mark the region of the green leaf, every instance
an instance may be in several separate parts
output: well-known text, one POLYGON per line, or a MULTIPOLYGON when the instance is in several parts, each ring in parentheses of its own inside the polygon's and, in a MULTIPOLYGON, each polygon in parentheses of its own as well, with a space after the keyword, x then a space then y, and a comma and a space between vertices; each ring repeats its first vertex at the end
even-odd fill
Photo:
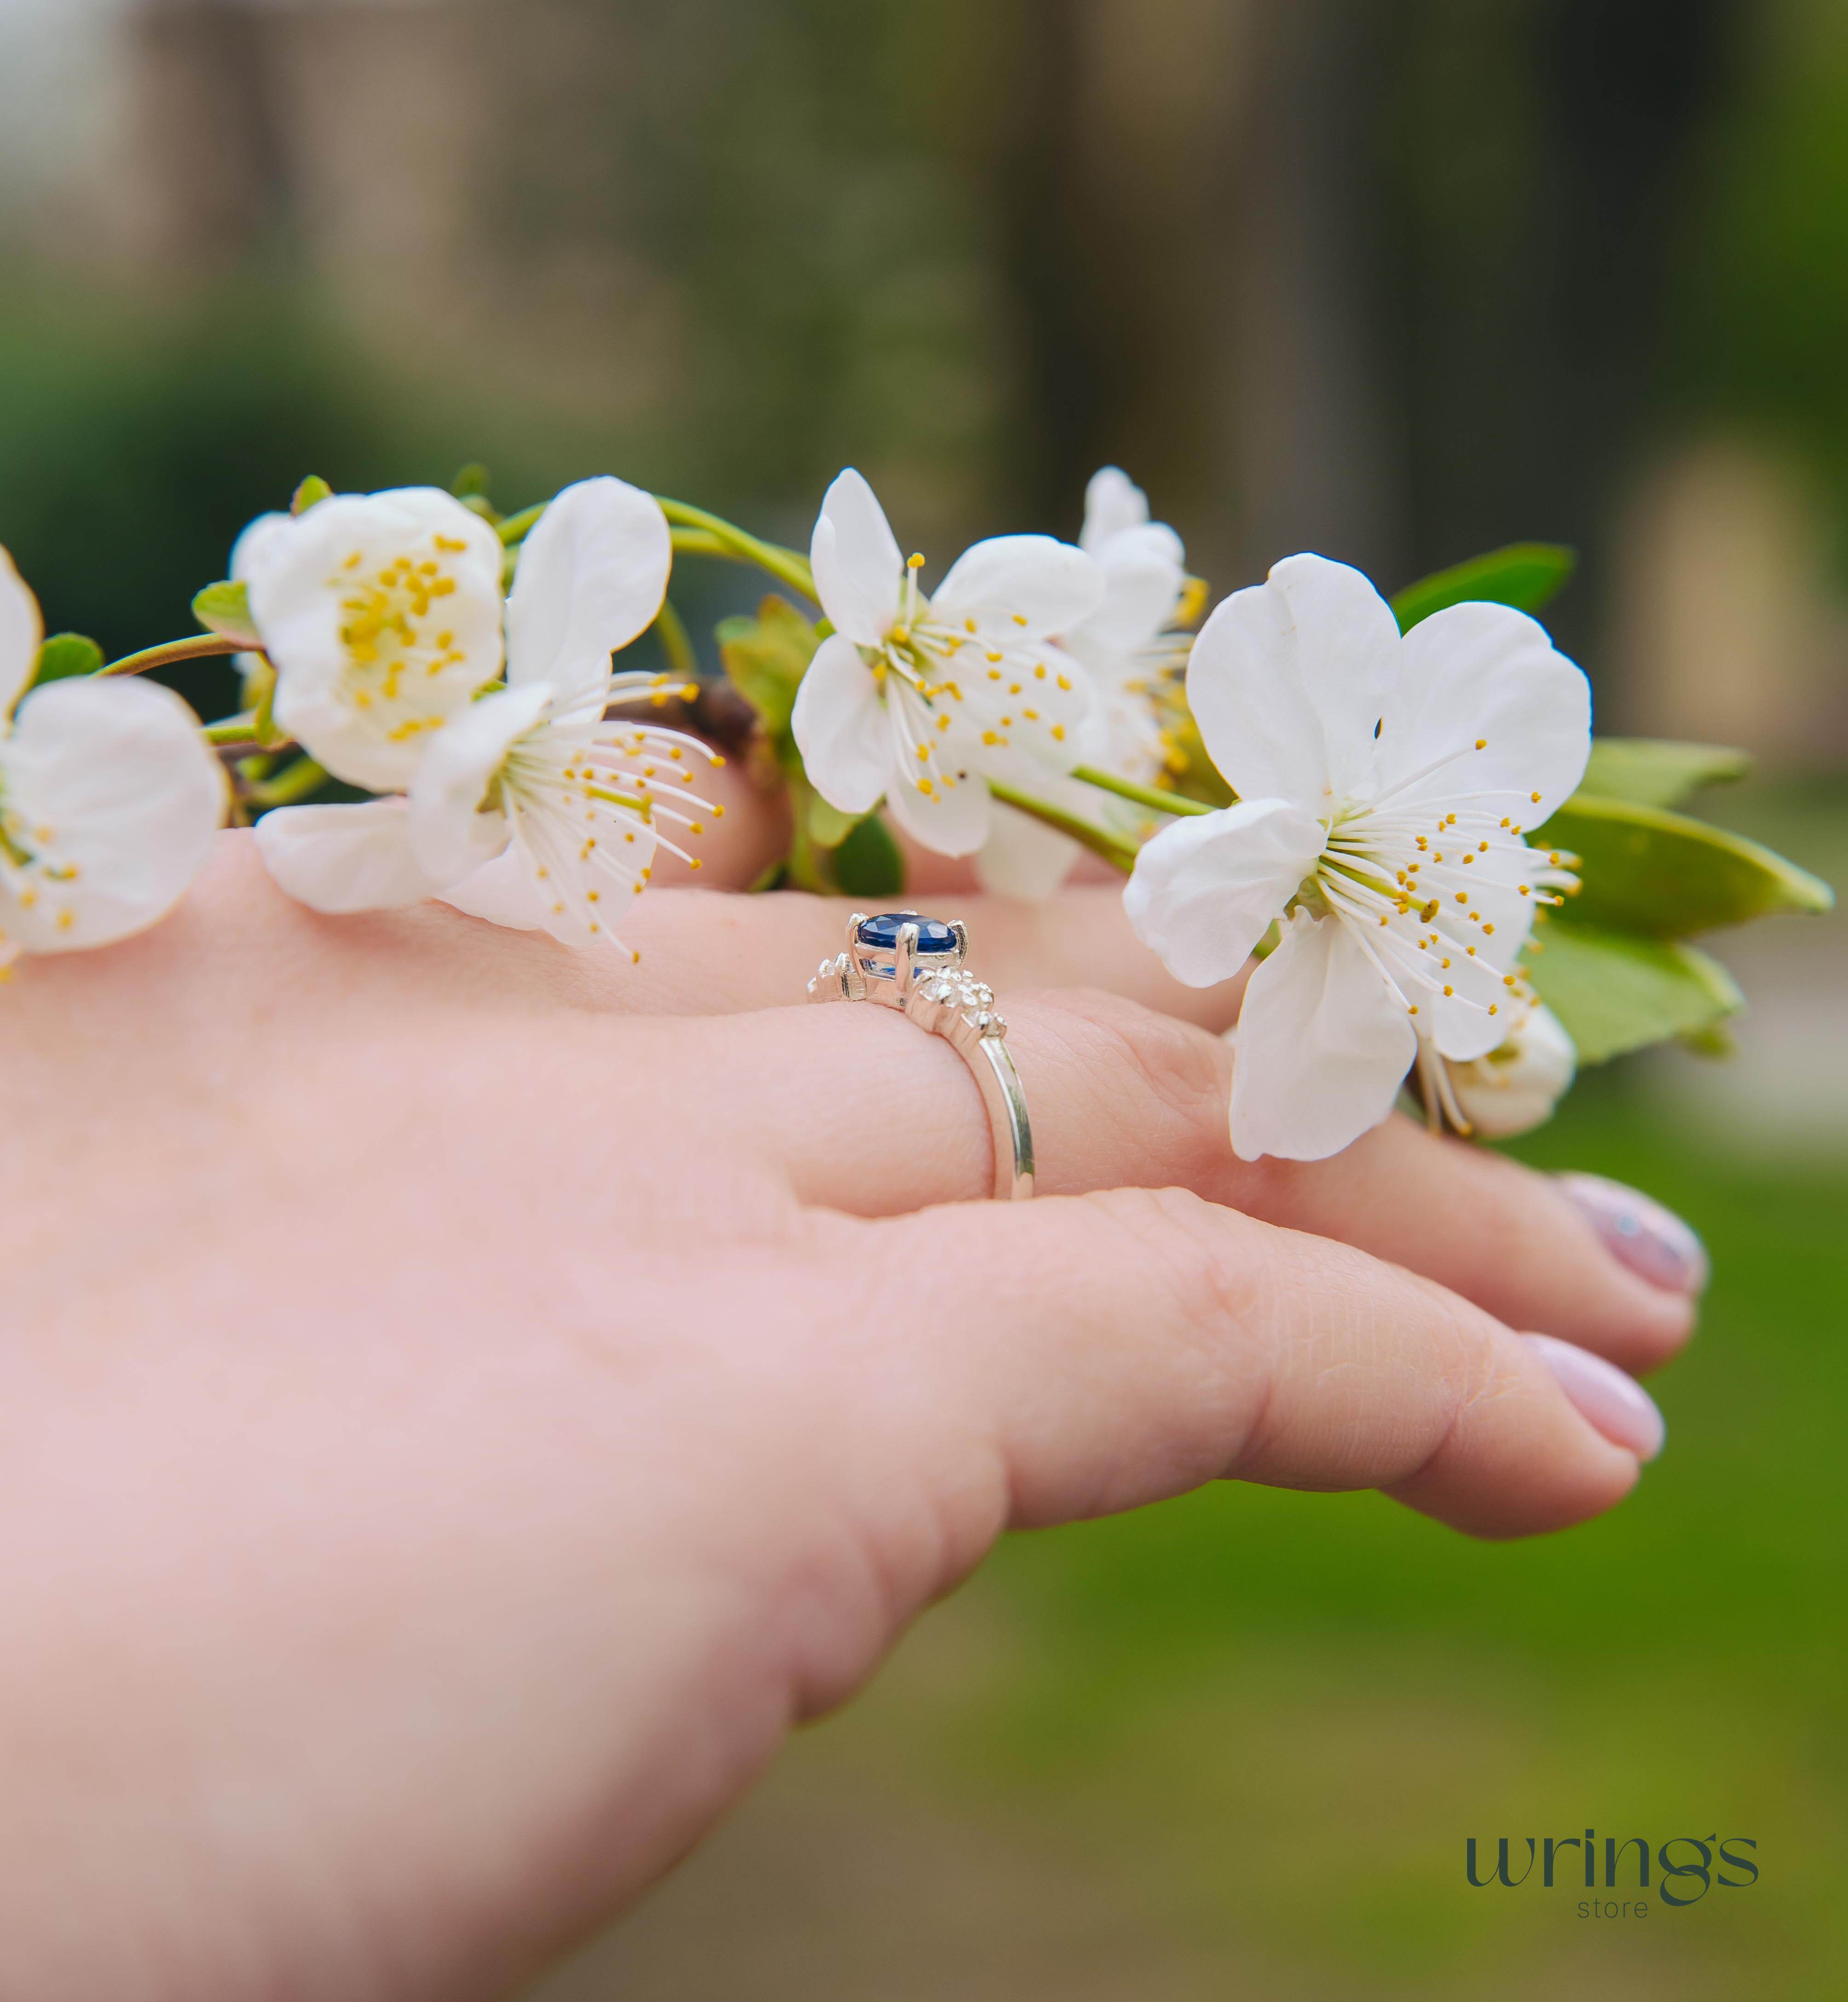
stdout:
POLYGON ((36 686, 62 678, 94 674, 105 664, 106 656, 99 644, 87 637, 66 632, 46 638, 40 647, 30 685, 36 686))
POLYGON ((833 867, 839 889, 850 896, 887 898, 898 896, 905 888, 905 860, 898 844, 877 812, 857 821, 835 851, 833 867))
POLYGON ((1581 791, 1599 797, 1663 808, 1675 807, 1704 786, 1743 779, 1752 763, 1749 753, 1729 748, 1660 740, 1605 738, 1595 740, 1581 791))
POLYGON ((1543 926, 1529 947, 1525 971, 1537 993, 1566 1027, 1584 1064, 1595 1064, 1672 1038, 1703 1038, 1713 1036, 1725 1018, 1744 1007, 1744 999, 1728 970, 1706 954, 1685 943, 1628 936, 1587 926, 1553 923, 1543 926))
POLYGON ((482 462, 474 462, 461 467, 452 481, 449 491, 458 499, 487 498, 490 490, 490 478, 488 468, 482 462))
POLYGON ((786 734, 797 690, 821 641, 814 626, 785 599, 772 595, 763 600, 755 618, 733 618, 722 623, 717 630, 722 662, 728 677, 756 711, 772 738, 786 734))
POLYGON ((332 497, 333 490, 327 482, 318 476, 311 475, 304 479, 295 490, 291 500, 290 513, 298 517, 319 502, 332 497))
POLYGON ((260 649, 262 643, 253 622, 246 585, 243 582, 225 581, 207 586, 192 599, 192 611, 197 623, 207 630, 240 641, 253 650, 260 649))
POLYGON ((1821 912, 1832 908, 1834 895, 1828 885, 1772 851, 1740 835, 1660 808, 1580 793, 1530 838, 1535 846, 1577 854, 1582 888, 1559 914, 1567 922, 1663 939, 1684 937, 1740 923, 1777 912, 1821 912))
POLYGON ((818 847, 831 850, 837 848, 845 841, 857 824, 856 818, 841 812, 817 793, 811 800, 808 814, 808 827, 811 838, 818 847))
POLYGON ((1536 542, 1512 545, 1430 576, 1403 589, 1389 601, 1403 633, 1436 612, 1465 602, 1487 602, 1506 605, 1532 614, 1544 607, 1572 576, 1578 563, 1577 552, 1562 546, 1536 542))

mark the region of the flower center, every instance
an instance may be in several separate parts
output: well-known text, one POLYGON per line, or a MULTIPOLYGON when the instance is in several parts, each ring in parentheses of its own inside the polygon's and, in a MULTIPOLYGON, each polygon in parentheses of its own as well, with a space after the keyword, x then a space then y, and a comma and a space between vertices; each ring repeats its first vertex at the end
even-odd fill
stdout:
MULTIPOLYGON (((32 911, 39 905, 42 894, 48 891, 54 901, 54 923, 60 931, 71 930, 76 922, 75 909, 70 903, 57 902, 61 891, 80 880, 81 870, 75 862, 55 860, 56 830, 51 825, 36 821, 30 810, 5 785, 4 773, 0 772, 0 877, 23 910, 32 911)), ((10 941, 0 933, 0 967, 10 960, 14 949, 10 941)))
POLYGON ((466 542, 436 533, 424 549, 402 553, 368 572, 364 553, 357 549, 347 557, 333 584, 340 591, 339 639, 346 660, 345 693, 355 709, 376 713, 393 741, 401 741, 437 726, 446 715, 458 689, 472 686, 468 654, 446 619, 445 601, 455 595, 455 557, 466 552, 466 542))
POLYGON ((1347 798, 1326 822, 1325 846, 1293 902, 1314 916, 1340 918, 1410 1015, 1438 999, 1497 1016, 1522 992, 1515 961, 1528 927, 1524 917, 1498 933, 1497 912, 1512 891, 1526 905, 1557 904, 1577 885, 1565 856, 1529 847, 1511 812, 1518 796, 1505 790, 1478 792, 1460 789, 1445 803, 1408 800, 1407 794, 1437 771, 1487 748, 1480 738, 1374 800, 1347 798))
POLYGON ((1027 618, 1000 608, 973 608, 945 616, 922 597, 916 580, 924 558, 910 558, 898 612, 883 638, 873 668, 902 722, 915 766, 910 781, 926 798, 954 786, 964 774, 943 761, 943 745, 960 714, 976 734, 982 751, 1009 748, 1016 731, 1043 731, 1055 743, 1064 741, 1066 724, 1054 719, 1074 684, 1032 633, 1027 618))

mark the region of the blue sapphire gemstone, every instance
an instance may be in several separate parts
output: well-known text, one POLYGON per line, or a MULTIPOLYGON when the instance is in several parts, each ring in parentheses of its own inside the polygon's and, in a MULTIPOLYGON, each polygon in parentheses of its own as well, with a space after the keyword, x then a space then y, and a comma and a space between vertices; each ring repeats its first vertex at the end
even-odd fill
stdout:
MULTIPOLYGON (((873 950, 896 953, 901 928, 910 923, 918 928, 917 952, 920 957, 954 955, 957 950, 957 939, 950 925, 910 912, 883 913, 867 919, 857 928, 858 943, 873 950)), ((869 968, 867 971, 880 977, 891 977, 886 969, 869 968)))

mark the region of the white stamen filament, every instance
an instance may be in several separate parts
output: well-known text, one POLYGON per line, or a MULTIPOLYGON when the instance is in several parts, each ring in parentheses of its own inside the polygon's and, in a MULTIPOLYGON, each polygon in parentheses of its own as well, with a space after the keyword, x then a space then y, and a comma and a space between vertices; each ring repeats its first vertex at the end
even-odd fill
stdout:
POLYGON ((1380 807, 1470 752, 1468 748, 1451 753, 1372 802, 1351 801, 1332 819, 1313 880, 1330 913, 1345 925, 1400 1005, 1415 1013, 1407 991, 1441 998, 1475 1013, 1498 1013, 1504 997, 1487 1003, 1461 990, 1489 975, 1508 980, 1503 955, 1487 943, 1494 928, 1480 903, 1515 895, 1536 903, 1557 904, 1576 883, 1558 851, 1533 849, 1522 840, 1513 815, 1529 799, 1505 788, 1456 796, 1422 807, 1380 807), (1456 936, 1473 928, 1483 936, 1476 945, 1456 936))

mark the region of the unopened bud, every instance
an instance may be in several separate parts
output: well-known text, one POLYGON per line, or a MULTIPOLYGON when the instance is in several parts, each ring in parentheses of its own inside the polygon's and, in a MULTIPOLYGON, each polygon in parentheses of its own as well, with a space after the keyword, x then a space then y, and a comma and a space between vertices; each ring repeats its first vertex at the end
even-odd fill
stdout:
POLYGON ((1489 1055, 1473 1062, 1449 1064, 1449 1082, 1459 1104, 1477 1135, 1486 1139, 1504 1139, 1525 1132, 1546 1121, 1574 1079, 1577 1052, 1564 1027, 1550 1010, 1536 1002, 1516 1020, 1507 1041, 1489 1055))

